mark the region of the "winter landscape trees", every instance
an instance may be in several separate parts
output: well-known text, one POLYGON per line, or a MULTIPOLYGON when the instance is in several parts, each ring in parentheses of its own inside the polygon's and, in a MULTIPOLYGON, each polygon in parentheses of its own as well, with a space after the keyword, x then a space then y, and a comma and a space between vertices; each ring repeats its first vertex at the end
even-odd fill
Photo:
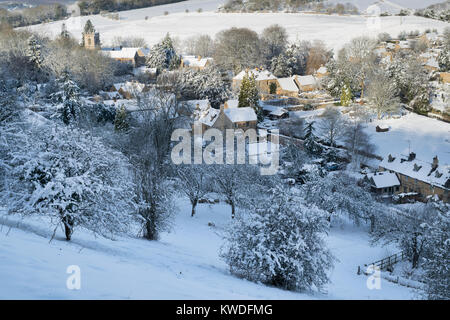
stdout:
MULTIPOLYGON (((60 231, 67 240, 75 239, 85 229, 103 237, 143 237, 148 240, 162 239, 173 228, 177 238, 186 236, 174 222, 177 216, 186 215, 191 223, 217 237, 224 237, 224 245, 220 255, 233 275, 255 282, 294 291, 326 290, 330 280, 336 248, 326 242, 337 226, 344 234, 348 223, 358 235, 351 241, 367 241, 368 233, 377 244, 390 244, 389 250, 404 249, 425 285, 424 293, 428 299, 448 299, 448 206, 434 197, 423 199, 428 203, 383 203, 363 176, 377 166, 376 146, 368 128, 372 128, 369 119, 374 122, 397 111, 401 102, 416 112, 428 110, 430 74, 417 56, 423 49, 419 48, 384 59, 376 54, 374 39, 358 38, 350 43, 334 58, 324 42, 288 41, 288 31, 279 25, 271 25, 258 34, 250 29, 234 28, 222 31, 216 38, 200 34, 184 44, 184 51, 169 34, 150 49, 145 66, 158 69, 157 74, 137 84, 136 68, 120 64, 94 50, 84 50, 65 29, 55 40, 23 30, 0 30, 0 213, 18 214, 23 219, 31 222, 38 218, 51 225, 56 240, 60 231), (219 108, 226 102, 232 108, 237 97, 237 107, 253 107, 259 116, 258 135, 280 128, 283 138, 278 174, 269 177, 261 176, 257 165, 185 164, 176 166, 170 157, 172 132, 179 128, 192 129, 192 103, 206 107, 210 120, 225 111, 219 108), (248 68, 269 69, 278 77, 313 75, 326 64, 327 73, 314 90, 297 92, 294 97, 280 96, 274 82, 267 94, 261 94, 260 84, 249 70, 243 78, 238 93, 230 90, 231 76, 248 68), (183 53, 215 57, 211 65, 196 69, 179 65, 183 53), (221 216, 223 224, 219 226, 200 220, 205 210, 221 216), (289 109, 280 120, 277 115, 263 116, 262 107, 266 114, 276 107, 289 109), (125 82, 131 85, 142 85, 141 91, 130 89, 130 95, 122 94, 125 82)), ((138 38, 115 38, 116 44, 141 46, 145 44, 138 38)), ((217 256, 217 272, 232 279, 217 256)), ((141 240, 140 248, 154 248, 159 244, 141 240)), ((440 69, 445 69, 446 61, 442 53, 440 69)), ((87 24, 86 31, 94 31, 93 24, 87 24)), ((211 121, 204 121, 201 126, 209 127, 211 121)))

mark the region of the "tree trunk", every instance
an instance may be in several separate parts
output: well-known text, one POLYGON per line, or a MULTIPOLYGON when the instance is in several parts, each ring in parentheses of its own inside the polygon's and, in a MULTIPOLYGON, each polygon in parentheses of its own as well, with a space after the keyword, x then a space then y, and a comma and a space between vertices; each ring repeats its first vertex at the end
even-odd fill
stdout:
POLYGON ((157 230, 155 222, 156 218, 155 209, 153 208, 149 208, 144 210, 148 211, 144 216, 146 220, 145 223, 145 227, 144 238, 145 238, 149 240, 157 240, 158 236, 157 230))
POLYGON ((192 217, 194 217, 196 210, 196 206, 198 202, 198 199, 195 199, 195 200, 191 202, 192 206, 191 218, 192 217))
POLYGON ((72 217, 68 215, 65 215, 62 220, 64 225, 64 229, 67 242, 71 240, 71 236, 73 232, 73 230, 74 222, 72 217))
POLYGON ((234 201, 230 201, 230 202, 232 209, 232 219, 236 218, 235 217, 235 205, 234 201))

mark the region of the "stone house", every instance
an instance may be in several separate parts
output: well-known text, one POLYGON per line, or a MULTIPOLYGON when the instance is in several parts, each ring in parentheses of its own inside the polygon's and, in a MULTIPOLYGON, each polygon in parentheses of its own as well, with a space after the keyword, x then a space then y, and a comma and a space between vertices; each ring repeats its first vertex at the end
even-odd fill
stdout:
POLYGON ((276 92, 277 95, 279 95, 291 97, 298 97, 299 92, 299 88, 295 80, 295 77, 289 77, 285 78, 278 78, 278 84, 276 92))
POLYGON ((208 57, 204 57, 191 55, 183 55, 181 58, 181 63, 180 67, 183 68, 190 68, 196 70, 202 70, 211 65, 213 61, 213 59, 208 57))
POLYGON ((414 153, 410 153, 407 157, 400 155, 394 157, 391 155, 381 161, 379 165, 379 172, 386 172, 395 173, 400 183, 400 187, 398 191, 395 191, 395 194, 404 193, 417 193, 423 199, 425 199, 429 196, 437 196, 445 202, 449 202, 450 176, 450 166, 446 164, 440 166, 437 156, 433 158, 433 162, 431 163, 416 159, 416 155, 414 153))
POLYGON ((270 94, 271 84, 273 83, 276 87, 278 86, 277 77, 267 70, 255 68, 251 70, 244 70, 242 71, 232 79, 232 86, 233 90, 239 90, 243 79, 246 73, 255 77, 256 83, 259 89, 261 94, 270 94))

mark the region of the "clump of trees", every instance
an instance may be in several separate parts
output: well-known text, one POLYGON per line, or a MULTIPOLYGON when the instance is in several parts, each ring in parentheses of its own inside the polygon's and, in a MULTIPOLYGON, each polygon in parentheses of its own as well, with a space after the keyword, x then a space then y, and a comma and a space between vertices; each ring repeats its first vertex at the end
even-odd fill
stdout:
POLYGON ((80 9, 80 13, 83 15, 88 15, 101 13, 103 11, 121 11, 141 8, 173 3, 183 1, 181 0, 83 0, 78 2, 78 5, 80 9))

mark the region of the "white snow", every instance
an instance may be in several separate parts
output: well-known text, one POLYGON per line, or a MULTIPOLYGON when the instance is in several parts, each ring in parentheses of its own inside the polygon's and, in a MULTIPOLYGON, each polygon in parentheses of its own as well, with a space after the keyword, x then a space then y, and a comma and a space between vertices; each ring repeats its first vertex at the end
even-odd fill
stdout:
POLYGON ((286 28, 291 41, 300 40, 323 40, 328 47, 332 48, 335 52, 354 37, 365 35, 375 37, 382 32, 387 32, 396 37, 400 32, 418 30, 422 32, 428 29, 436 29, 441 33, 448 24, 444 22, 415 16, 397 17, 399 16, 381 17, 379 27, 375 27, 369 18, 362 16, 346 16, 299 13, 221 13, 213 12, 222 1, 214 0, 191 0, 170 5, 146 8, 120 12, 120 20, 112 20, 98 15, 78 17, 74 17, 61 21, 53 22, 27 27, 31 30, 38 31, 50 37, 55 37, 60 34, 62 22, 66 24, 67 29, 76 39, 81 40, 81 33, 86 21, 90 18, 100 36, 101 42, 105 45, 110 44, 115 37, 126 37, 131 36, 144 38, 150 46, 157 43, 168 33, 183 40, 195 35, 204 34, 215 36, 219 31, 233 27, 246 27, 260 32, 269 25, 278 24, 286 28), (203 7, 203 13, 193 12, 199 7, 203 7), (191 11, 187 13, 183 12, 186 8, 191 11), (163 15, 165 11, 169 11, 169 15, 163 15), (146 15, 151 18, 145 20, 146 15))
POLYGON ((231 122, 239 122, 256 121, 257 117, 255 111, 250 107, 243 107, 241 108, 229 108, 224 110, 224 114, 229 118, 231 122))
POLYGON ((293 77, 289 77, 285 78, 278 78, 278 82, 282 90, 298 92, 299 89, 296 84, 294 79, 296 79, 293 77))
POLYGON ((371 173, 367 175, 368 178, 373 180, 374 184, 375 184, 376 188, 383 188, 395 186, 399 186, 401 184, 400 183, 395 173, 385 172, 378 172, 376 173, 371 173))
POLYGON ((49 243, 52 231, 46 222, 30 218, 21 221, 16 218, 0 214, 0 299, 226 299, 412 299, 413 293, 410 289, 382 280, 381 290, 369 290, 366 285, 367 277, 356 274, 357 266, 372 262, 391 254, 392 250, 376 247, 370 247, 366 231, 354 228, 350 230, 333 229, 327 241, 330 248, 339 260, 331 274, 332 283, 326 287, 327 294, 312 294, 290 292, 239 279, 229 274, 228 268, 217 254, 222 242, 221 234, 224 228, 231 220, 230 207, 224 204, 199 204, 196 217, 191 218, 189 201, 179 201, 180 210, 176 217, 173 233, 163 233, 160 241, 149 241, 137 238, 120 237, 114 241, 94 236, 81 230, 75 231, 72 242, 66 242, 61 231, 57 230, 56 238, 49 243), (69 265, 78 265, 81 270, 81 290, 67 290, 66 285, 67 275, 66 270, 69 265), (208 227, 209 222, 214 223, 215 227, 208 227))
POLYGON ((244 77, 247 73, 254 76, 256 81, 270 80, 274 80, 278 78, 269 71, 267 70, 255 69, 251 69, 253 70, 243 70, 232 79, 235 80, 243 80, 244 77))

